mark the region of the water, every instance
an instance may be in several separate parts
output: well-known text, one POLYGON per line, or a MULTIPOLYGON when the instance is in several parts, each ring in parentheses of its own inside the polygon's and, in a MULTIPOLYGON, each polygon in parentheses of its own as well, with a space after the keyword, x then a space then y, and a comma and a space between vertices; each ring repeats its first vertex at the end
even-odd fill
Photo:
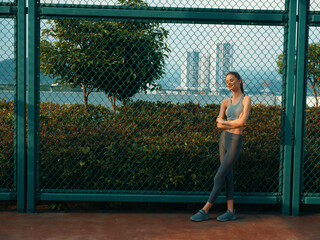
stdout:
MULTIPOLYGON (((166 102, 171 102, 177 104, 187 103, 191 102, 200 104, 202 106, 209 104, 220 104, 222 100, 228 97, 224 95, 212 95, 190 94, 180 94, 174 93, 160 94, 162 93, 154 94, 146 94, 140 93, 135 95, 132 99, 134 101, 139 100, 155 102, 159 101, 166 102)), ((83 104, 84 102, 82 92, 40 92, 40 102, 49 102, 61 104, 83 104)), ((260 104, 269 105, 281 105, 281 96, 270 95, 250 95, 252 101, 252 105, 260 104)), ((109 99, 106 94, 93 92, 89 95, 88 102, 90 104, 97 105, 101 105, 106 107, 111 108, 111 104, 109 99)), ((14 99, 14 91, 0 91, 0 99, 5 99, 9 101, 14 99)), ((122 104, 119 100, 116 103, 117 106, 121 106, 122 104)), ((28 91, 27 93, 27 102, 28 100, 28 91)))
MULTIPOLYGON (((139 100, 155 102, 159 101, 166 102, 171 102, 177 104, 187 103, 191 102, 200 104, 202 106, 209 104, 220 104, 222 100, 228 97, 224 95, 212 95, 190 94, 179 94, 172 92, 173 93, 160 94, 162 93, 152 94, 146 94, 140 93, 135 95, 132 99, 134 101, 139 100)), ((84 102, 82 92, 40 92, 40 102, 49 102, 61 104, 83 104, 84 102)), ((260 104, 269 105, 281 105, 281 96, 271 95, 250 95, 252 101, 252 105, 260 104)), ((88 102, 90 104, 97 105, 101 105, 106 107, 111 108, 111 104, 109 99, 106 94, 94 92, 89 95, 88 102)), ((5 99, 9 101, 14 99, 14 91, 0 91, 0 99, 5 99)), ((122 104, 119 100, 116 103, 117 106, 121 106, 122 104)), ((28 100, 28 91, 27 93, 27 102, 28 100)))

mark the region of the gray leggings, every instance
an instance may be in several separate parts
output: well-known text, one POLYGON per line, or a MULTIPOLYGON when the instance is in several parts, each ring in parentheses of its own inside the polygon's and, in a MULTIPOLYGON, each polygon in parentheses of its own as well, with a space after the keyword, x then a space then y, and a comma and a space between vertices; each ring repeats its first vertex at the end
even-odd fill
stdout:
POLYGON ((220 166, 214 178, 214 185, 208 200, 209 203, 213 204, 219 195, 225 182, 226 184, 226 196, 227 200, 232 200, 234 191, 233 186, 233 175, 232 168, 234 164, 238 159, 240 154, 242 143, 242 135, 236 134, 231 133, 226 131, 223 131, 220 137, 219 147, 220 149, 220 166))

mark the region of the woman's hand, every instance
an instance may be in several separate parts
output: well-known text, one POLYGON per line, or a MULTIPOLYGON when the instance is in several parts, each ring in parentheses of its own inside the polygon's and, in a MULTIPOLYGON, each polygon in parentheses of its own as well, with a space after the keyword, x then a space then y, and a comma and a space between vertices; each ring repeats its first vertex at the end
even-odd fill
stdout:
POLYGON ((217 118, 216 122, 222 124, 223 124, 224 120, 220 118, 217 118))
POLYGON ((216 120, 217 126, 219 129, 228 130, 232 129, 232 127, 228 127, 225 125, 224 124, 228 121, 226 121, 221 118, 217 118, 216 120))

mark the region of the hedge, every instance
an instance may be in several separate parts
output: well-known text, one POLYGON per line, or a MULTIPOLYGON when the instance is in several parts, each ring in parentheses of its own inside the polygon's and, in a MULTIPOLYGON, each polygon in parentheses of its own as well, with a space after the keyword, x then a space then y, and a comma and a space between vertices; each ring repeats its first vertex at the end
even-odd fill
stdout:
MULTIPOLYGON (((219 165, 219 157, 218 144, 221 131, 215 127, 215 119, 218 114, 219 105, 210 105, 202 106, 193 103, 179 104, 137 101, 128 103, 124 106, 117 109, 117 114, 100 105, 96 106, 90 105, 90 111, 86 112, 82 104, 62 105, 44 102, 40 104, 40 158, 39 171, 40 175, 39 190, 44 191, 73 191, 81 189, 85 190, 138 192, 167 193, 173 192, 184 194, 188 192, 198 193, 211 191, 214 175, 219 165)), ((254 105, 252 109, 248 124, 244 132, 243 146, 240 158, 234 168, 235 192, 265 192, 276 193, 280 192, 281 165, 280 156, 281 109, 277 106, 254 105)), ((1 164, 0 186, 3 186, 4 171, 9 168, 13 168, 13 142, 4 139, 13 139, 13 131, 9 131, 11 135, 1 134, 0 156, 1 164)), ((13 103, 1 101, 1 133, 6 129, 13 129, 13 119, 3 110, 5 105, 13 114, 13 103)))
POLYGON ((8 102, 0 99, 0 191, 13 191, 14 187, 14 106, 13 101, 8 102))

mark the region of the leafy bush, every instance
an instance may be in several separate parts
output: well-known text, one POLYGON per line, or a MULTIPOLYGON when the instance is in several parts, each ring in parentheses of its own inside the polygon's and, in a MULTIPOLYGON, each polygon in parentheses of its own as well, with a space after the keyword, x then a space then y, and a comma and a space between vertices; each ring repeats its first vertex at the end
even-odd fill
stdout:
POLYGON ((306 117, 305 140, 305 153, 303 174, 304 182, 303 188, 303 192, 313 193, 315 192, 320 193, 320 164, 319 155, 320 137, 319 139, 320 131, 320 107, 311 107, 306 109, 306 117))
MULTIPOLYGON (((49 103, 41 103, 41 126, 40 137, 41 141, 40 186, 43 190, 48 189, 80 189, 141 191, 154 191, 163 192, 170 191, 187 192, 196 191, 205 192, 211 189, 215 172, 219 165, 219 155, 218 146, 220 131, 215 126, 215 118, 218 114, 219 105, 207 105, 203 107, 197 104, 191 103, 186 104, 158 103, 136 101, 118 109, 116 116, 103 106, 90 106, 91 110, 88 114, 81 105, 61 105, 49 103)), ((236 191, 249 191, 253 192, 266 191, 278 191, 280 148, 280 109, 276 107, 254 106, 252 110, 252 114, 244 134, 244 144, 240 159, 235 167, 236 191)))
POLYGON ((6 102, 5 100, 0 100, 0 187, 2 190, 13 189, 14 187, 14 129, 14 105, 13 101, 6 102))
MULTIPOLYGON (((117 114, 102 106, 89 105, 90 112, 84 111, 84 106, 80 104, 70 105, 62 105, 50 103, 40 103, 40 187, 41 191, 97 190, 102 192, 109 191, 117 191, 155 193, 172 193, 179 194, 208 192, 212 189, 214 175, 219 165, 219 152, 218 147, 220 130, 216 128, 215 119, 218 114, 219 105, 210 105, 202 106, 193 103, 179 104, 137 101, 128 103, 123 107, 117 109, 117 114)), ((276 106, 257 105, 252 107, 252 111, 245 130, 241 155, 234 168, 235 192, 266 192, 275 193, 279 192, 279 181, 281 170, 280 155, 281 109, 276 106)), ((13 120, 6 120, 7 127, 13 129, 13 120)), ((1 135, 1 143, 9 144, 2 139, 6 135, 1 135)), ((1 159, 9 159, 9 153, 1 159)), ((0 170, 5 166, 2 160, 0 170)), ((9 108, 14 108, 12 103, 9 108)))

